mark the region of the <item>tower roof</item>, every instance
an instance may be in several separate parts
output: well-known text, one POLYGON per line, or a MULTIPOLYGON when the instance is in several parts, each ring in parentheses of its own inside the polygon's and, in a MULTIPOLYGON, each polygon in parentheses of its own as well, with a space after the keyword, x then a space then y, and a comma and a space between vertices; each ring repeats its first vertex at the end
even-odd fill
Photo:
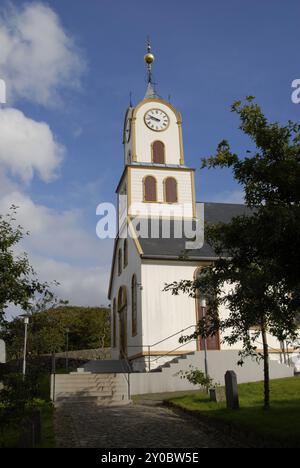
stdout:
POLYGON ((157 93, 155 89, 155 84, 150 81, 149 81, 147 86, 146 93, 144 99, 160 98, 160 97, 157 93))

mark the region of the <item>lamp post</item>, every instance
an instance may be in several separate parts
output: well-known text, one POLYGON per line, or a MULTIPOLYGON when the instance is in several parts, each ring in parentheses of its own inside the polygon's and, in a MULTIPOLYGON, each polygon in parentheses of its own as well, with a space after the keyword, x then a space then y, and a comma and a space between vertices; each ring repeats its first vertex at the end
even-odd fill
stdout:
POLYGON ((24 319, 24 324, 25 328, 24 333, 24 340, 23 359, 23 380, 25 379, 26 371, 26 360, 27 348, 27 344, 28 330, 29 318, 25 316, 24 319))
POLYGON ((67 328, 65 329, 66 337, 66 372, 68 372, 68 356, 69 340, 69 330, 70 332, 69 328, 67 328))
MULTIPOLYGON (((204 358, 205 370, 205 374, 206 378, 209 376, 208 371, 208 365, 207 346, 207 340, 206 333, 203 340, 204 344, 204 358)), ((201 304, 202 318, 206 326, 206 320, 205 322, 206 316, 206 299, 204 296, 201 300, 201 304)), ((204 331, 206 332, 206 330, 204 331)))

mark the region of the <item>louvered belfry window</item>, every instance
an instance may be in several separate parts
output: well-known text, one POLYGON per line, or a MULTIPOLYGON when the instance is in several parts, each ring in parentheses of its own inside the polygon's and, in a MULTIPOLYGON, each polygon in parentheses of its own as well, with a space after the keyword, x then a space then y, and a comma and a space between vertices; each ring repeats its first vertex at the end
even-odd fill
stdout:
POLYGON ((156 202, 157 200, 157 192, 156 181, 155 177, 151 176, 146 176, 144 179, 144 201, 149 202, 156 202))
POLYGON ((165 179, 165 188, 164 186, 165 192, 165 202, 170 203, 176 203, 178 200, 177 187, 177 183, 176 179, 172 177, 169 177, 165 179))
POLYGON ((153 163, 164 164, 165 162, 165 147, 162 141, 154 141, 152 145, 152 155, 153 163))

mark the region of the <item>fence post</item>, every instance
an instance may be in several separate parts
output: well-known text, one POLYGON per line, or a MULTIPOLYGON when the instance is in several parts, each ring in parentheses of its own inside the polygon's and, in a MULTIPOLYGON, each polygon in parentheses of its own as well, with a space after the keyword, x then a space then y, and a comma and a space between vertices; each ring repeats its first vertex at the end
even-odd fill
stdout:
POLYGON ((53 351, 52 356, 52 373, 51 377, 52 383, 52 398, 53 404, 55 401, 55 383, 56 365, 55 358, 55 354, 53 351))

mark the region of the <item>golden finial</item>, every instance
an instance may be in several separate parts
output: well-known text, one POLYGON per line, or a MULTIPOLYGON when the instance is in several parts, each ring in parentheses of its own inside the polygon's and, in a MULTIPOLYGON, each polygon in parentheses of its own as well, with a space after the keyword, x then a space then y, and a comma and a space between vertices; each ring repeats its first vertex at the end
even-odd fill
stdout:
POLYGON ((154 62, 155 58, 151 51, 151 44, 149 38, 147 41, 147 52, 144 57, 144 61, 146 62, 148 71, 148 82, 151 82, 151 73, 152 63, 154 62))

